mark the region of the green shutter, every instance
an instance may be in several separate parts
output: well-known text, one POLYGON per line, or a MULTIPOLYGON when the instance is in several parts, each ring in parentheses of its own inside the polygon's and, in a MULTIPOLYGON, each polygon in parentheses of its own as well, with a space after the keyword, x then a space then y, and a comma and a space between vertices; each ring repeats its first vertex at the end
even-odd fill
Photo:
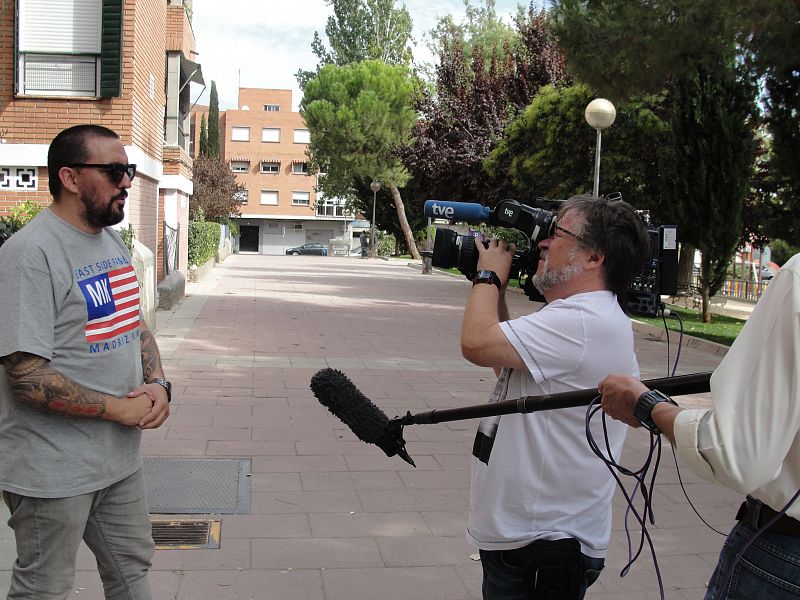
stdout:
POLYGON ((100 96, 104 98, 119 96, 121 92, 122 48, 123 18, 123 0, 102 0, 102 23, 101 46, 100 75, 100 96))

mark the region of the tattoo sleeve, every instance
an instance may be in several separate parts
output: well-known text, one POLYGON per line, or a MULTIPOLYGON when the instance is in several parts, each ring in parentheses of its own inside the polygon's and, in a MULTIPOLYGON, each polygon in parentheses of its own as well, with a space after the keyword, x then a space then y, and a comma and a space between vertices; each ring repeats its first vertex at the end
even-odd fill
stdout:
POLYGON ((143 318, 140 318, 140 334, 141 356, 144 381, 149 381, 153 378, 160 377, 164 377, 163 369, 157 344, 154 336, 147 326, 144 322, 143 318))
POLYGON ((49 366, 49 361, 39 356, 22 352, 17 352, 3 358, 3 363, 10 388, 18 401, 36 406, 45 410, 67 416, 100 418, 105 413, 107 396, 78 384, 49 366))

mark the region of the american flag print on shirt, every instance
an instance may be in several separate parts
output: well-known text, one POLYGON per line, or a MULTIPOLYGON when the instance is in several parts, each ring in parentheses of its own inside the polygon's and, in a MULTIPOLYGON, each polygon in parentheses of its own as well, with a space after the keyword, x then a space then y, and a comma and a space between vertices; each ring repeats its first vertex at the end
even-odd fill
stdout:
POLYGON ((79 282, 78 283, 86 301, 88 317, 85 332, 87 342, 95 342, 107 340, 138 327, 140 315, 139 304, 139 286, 134 269, 129 265, 79 282))

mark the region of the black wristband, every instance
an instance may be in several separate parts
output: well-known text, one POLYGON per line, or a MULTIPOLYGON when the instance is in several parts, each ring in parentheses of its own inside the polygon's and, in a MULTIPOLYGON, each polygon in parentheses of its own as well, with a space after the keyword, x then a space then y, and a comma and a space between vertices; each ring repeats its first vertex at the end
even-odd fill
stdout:
POLYGON ((502 285, 500 280, 498 276, 494 271, 488 270, 482 270, 477 273, 473 279, 473 286, 479 283, 490 283, 496 285, 499 291, 503 290, 502 289, 502 285))
POLYGON ((665 402, 677 406, 677 403, 670 397, 657 390, 648 390, 640 396, 634 408, 633 415, 640 423, 652 433, 657 434, 662 433, 656 425, 652 418, 652 413, 653 409, 658 403, 665 402))

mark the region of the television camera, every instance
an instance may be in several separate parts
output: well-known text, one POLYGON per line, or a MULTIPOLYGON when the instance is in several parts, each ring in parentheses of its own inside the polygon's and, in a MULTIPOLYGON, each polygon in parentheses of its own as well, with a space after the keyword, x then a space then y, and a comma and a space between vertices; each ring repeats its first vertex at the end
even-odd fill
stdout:
MULTIPOLYGON (((423 213, 428 217, 471 223, 485 223, 489 225, 517 229, 529 238, 528 250, 514 252, 509 278, 519 280, 526 297, 534 301, 546 301, 533 284, 532 277, 536 272, 539 260, 539 243, 549 235, 550 226, 563 200, 539 198, 530 206, 513 199, 503 199, 493 209, 477 203, 451 202, 436 200, 426 200, 423 213)), ((648 211, 637 211, 650 239, 650 251, 642 268, 623 295, 623 305, 632 315, 656 316, 661 304, 660 295, 673 295, 677 293, 677 230, 674 225, 652 226, 648 211)), ((478 252, 475 246, 476 238, 470 235, 461 235, 450 229, 437 227, 432 256, 432 266, 448 269, 456 268, 471 281, 477 271, 478 252)))

